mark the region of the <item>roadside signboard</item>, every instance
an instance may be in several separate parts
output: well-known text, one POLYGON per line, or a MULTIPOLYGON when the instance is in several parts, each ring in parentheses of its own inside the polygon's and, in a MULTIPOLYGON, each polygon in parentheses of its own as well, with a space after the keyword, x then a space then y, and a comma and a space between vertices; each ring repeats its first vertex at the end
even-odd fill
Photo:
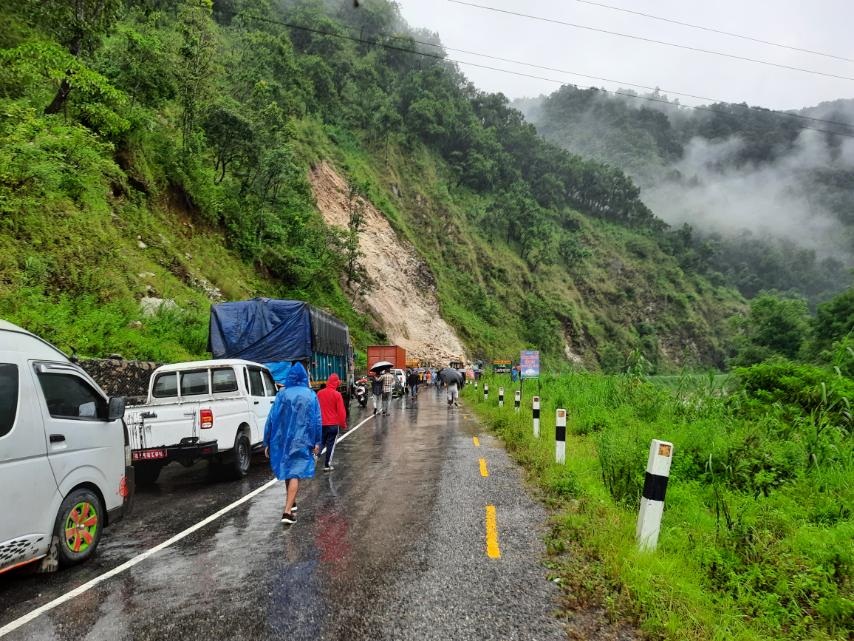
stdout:
POLYGON ((495 359, 492 361, 493 371, 494 374, 508 374, 512 365, 512 361, 508 359, 495 359))
POLYGON ((522 351, 520 354, 520 364, 521 376, 523 379, 534 378, 539 378, 540 374, 540 359, 538 351, 522 351))

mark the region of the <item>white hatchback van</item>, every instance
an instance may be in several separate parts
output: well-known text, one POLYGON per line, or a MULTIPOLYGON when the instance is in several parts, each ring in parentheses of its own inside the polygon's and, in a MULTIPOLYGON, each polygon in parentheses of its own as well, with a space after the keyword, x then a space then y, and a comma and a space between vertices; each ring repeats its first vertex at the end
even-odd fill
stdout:
POLYGON ((42 571, 83 561, 95 553, 104 527, 116 521, 129 511, 134 485, 127 431, 123 422, 124 399, 107 397, 94 381, 55 347, 17 326, 0 319, 0 509, 5 516, 0 521, 0 573, 40 560, 42 571))

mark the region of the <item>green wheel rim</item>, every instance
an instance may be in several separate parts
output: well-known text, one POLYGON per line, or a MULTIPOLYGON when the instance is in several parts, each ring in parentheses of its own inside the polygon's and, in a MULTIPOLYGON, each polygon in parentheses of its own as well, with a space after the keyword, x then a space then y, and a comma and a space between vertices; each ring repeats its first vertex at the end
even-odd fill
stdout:
POLYGON ((94 505, 86 501, 81 501, 74 506, 69 513, 65 523, 65 543, 68 549, 75 553, 81 553, 87 551, 95 541, 99 523, 98 515, 94 505))

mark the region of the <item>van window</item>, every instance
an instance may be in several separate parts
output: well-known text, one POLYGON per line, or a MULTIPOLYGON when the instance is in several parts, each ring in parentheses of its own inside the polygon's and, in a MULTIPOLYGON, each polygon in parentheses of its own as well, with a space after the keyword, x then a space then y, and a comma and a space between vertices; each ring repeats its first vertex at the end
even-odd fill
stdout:
POLYGON ((238 390, 237 378, 232 368, 212 369, 212 387, 213 393, 217 393, 234 392, 238 390))
POLYGON ((250 395, 253 396, 261 397, 265 396, 265 393, 262 380, 261 370, 254 368, 248 368, 248 372, 250 384, 250 395))
POLYGON ((267 393, 266 396, 276 396, 278 390, 272 377, 270 373, 266 370, 262 370, 262 373, 264 380, 267 393))
POLYGON ((208 369, 203 370, 197 370, 181 372, 181 397, 188 396, 207 394, 209 393, 209 384, 208 369))
POLYGON ((93 419, 106 420, 108 415, 108 406, 106 401, 91 385, 81 378, 72 374, 59 373, 39 372, 38 377, 51 417, 58 418, 93 419))
POLYGON ((160 373, 155 379, 152 393, 155 398, 173 397, 177 397, 178 393, 177 382, 177 373, 173 372, 168 373, 160 373))
POLYGON ((18 402, 18 394, 19 382, 18 367, 13 364, 0 363, 0 438, 10 432, 15 422, 18 402))

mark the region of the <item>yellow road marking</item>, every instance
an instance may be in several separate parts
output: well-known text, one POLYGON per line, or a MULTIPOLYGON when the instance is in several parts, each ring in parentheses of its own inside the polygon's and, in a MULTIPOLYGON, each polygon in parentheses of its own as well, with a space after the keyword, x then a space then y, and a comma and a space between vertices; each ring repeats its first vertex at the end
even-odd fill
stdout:
POLYGON ((480 468, 480 472, 482 477, 487 477, 489 476, 487 468, 486 461, 483 457, 479 459, 480 468))
POLYGON ((496 517, 496 511, 495 507, 491 505, 486 505, 486 553, 489 558, 497 559, 501 557, 498 541, 496 517))
POLYGON ((479 447, 480 446, 480 442, 477 436, 473 437, 473 442, 475 447, 479 447))

